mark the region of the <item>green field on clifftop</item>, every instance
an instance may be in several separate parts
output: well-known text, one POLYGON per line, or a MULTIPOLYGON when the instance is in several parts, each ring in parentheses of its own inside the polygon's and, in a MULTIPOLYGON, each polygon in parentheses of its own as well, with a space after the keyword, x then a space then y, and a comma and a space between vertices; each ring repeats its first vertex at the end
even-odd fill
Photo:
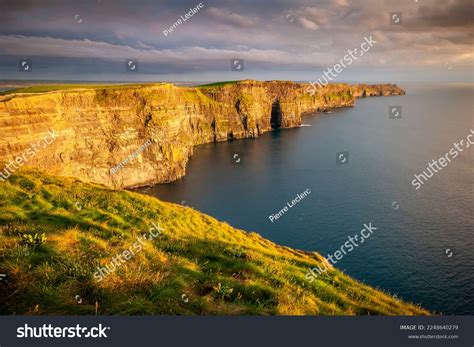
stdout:
POLYGON ((0 286, 0 314, 111 315, 153 314, 208 315, 276 315, 416 315, 429 313, 419 307, 402 301, 354 280, 336 269, 330 270, 311 283, 304 279, 307 269, 322 264, 320 255, 279 246, 253 233, 247 233, 192 209, 123 190, 113 190, 97 185, 83 183, 75 179, 53 177, 38 171, 23 169, 0 184, 0 272, 6 274, 0 286), (98 267, 103 267, 132 246, 143 233, 147 234, 152 223, 159 224, 163 230, 155 239, 143 241, 143 248, 99 282, 94 276, 98 267))
MULTIPOLYGON (((81 89, 118 89, 132 87, 137 87, 146 86, 163 83, 163 82, 146 82, 142 83, 114 83, 110 84, 90 83, 83 84, 79 83, 65 84, 58 83, 50 84, 42 84, 23 87, 11 89, 4 91, 0 92, 0 96, 3 95, 15 94, 32 93, 42 93, 54 91, 70 90, 81 89)), ((207 84, 197 86, 197 88, 204 87, 219 87, 224 85, 237 83, 241 81, 237 80, 235 81, 228 81, 218 82, 207 84)))
POLYGON ((230 84, 234 84, 242 81, 238 80, 233 80, 231 81, 224 81, 212 83, 195 86, 198 88, 205 87, 218 87, 230 84))
POLYGON ((12 89, 6 91, 0 92, 0 95, 16 94, 29 93, 43 93, 53 91, 71 90, 78 89, 116 89, 133 87, 137 87, 155 84, 155 83, 122 84, 100 84, 89 83, 85 84, 44 84, 18 88, 12 89))

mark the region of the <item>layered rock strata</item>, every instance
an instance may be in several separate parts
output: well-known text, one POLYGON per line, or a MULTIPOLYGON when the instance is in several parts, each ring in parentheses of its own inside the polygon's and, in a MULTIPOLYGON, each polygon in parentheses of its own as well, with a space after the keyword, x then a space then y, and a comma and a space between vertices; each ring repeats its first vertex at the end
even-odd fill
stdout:
POLYGON ((180 87, 167 83, 60 90, 42 93, 16 93, 0 96, 0 159, 3 163, 0 170, 9 162, 23 154, 49 131, 54 130, 58 135, 54 142, 38 150, 25 164, 57 175, 74 177, 86 182, 98 183, 115 188, 131 188, 176 180, 185 175, 187 161, 192 154, 195 146, 206 143, 256 137, 275 128, 300 127, 302 114, 338 107, 353 106, 356 97, 405 94, 403 90, 392 84, 374 85, 360 85, 332 84, 320 89, 312 96, 306 92, 307 84, 282 81, 243 81, 219 86, 199 87, 180 87), (121 170, 112 170, 119 165, 121 170))

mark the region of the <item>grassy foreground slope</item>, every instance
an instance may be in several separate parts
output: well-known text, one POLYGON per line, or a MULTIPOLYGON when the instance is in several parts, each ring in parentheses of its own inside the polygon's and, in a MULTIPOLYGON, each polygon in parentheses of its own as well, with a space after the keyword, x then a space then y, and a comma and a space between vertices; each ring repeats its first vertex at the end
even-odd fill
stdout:
POLYGON ((74 179, 53 177, 37 171, 23 169, 0 184, 0 272, 7 275, 0 284, 0 314, 97 314, 101 315, 164 314, 198 315, 202 314, 357 315, 375 314, 390 315, 430 314, 418 306, 409 304, 354 280, 336 269, 331 270, 311 283, 304 279, 307 268, 320 264, 322 258, 315 253, 308 253, 276 245, 254 233, 247 233, 192 209, 123 190, 113 190, 97 185, 83 183, 74 179), (118 254, 129 248, 143 233, 147 233, 153 222, 165 230, 154 239, 145 241, 142 249, 100 282, 94 278, 97 266, 105 266, 118 254))

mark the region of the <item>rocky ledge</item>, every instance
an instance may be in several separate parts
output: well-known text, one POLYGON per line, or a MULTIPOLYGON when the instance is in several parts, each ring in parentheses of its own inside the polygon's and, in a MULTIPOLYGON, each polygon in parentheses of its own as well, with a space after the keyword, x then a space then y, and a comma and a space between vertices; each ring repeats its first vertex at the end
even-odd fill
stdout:
POLYGON ((392 84, 364 85, 331 84, 319 89, 313 96, 306 92, 308 85, 286 81, 276 81, 262 82, 249 80, 197 87, 180 87, 167 83, 123 86, 113 85, 107 87, 66 89, 40 93, 13 93, 0 97, 0 161, 4 162, 0 168, 4 172, 5 165, 22 156, 51 130, 59 136, 50 144, 34 151, 34 155, 27 157, 26 165, 42 169, 57 175, 74 177, 86 182, 97 183, 116 188, 130 188, 172 181, 185 175, 186 164, 195 146, 206 143, 256 137, 275 128, 288 128, 301 126, 301 114, 338 107, 353 106, 355 97, 398 95, 404 94, 403 90, 392 84))

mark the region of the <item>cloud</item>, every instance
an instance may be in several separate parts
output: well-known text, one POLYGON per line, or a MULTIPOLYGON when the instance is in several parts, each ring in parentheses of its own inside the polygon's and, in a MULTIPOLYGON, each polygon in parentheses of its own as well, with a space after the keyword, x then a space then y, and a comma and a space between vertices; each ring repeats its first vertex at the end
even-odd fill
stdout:
POLYGON ((335 15, 335 13, 329 10, 325 9, 318 8, 312 7, 305 7, 300 11, 305 17, 309 18, 314 22, 319 24, 317 25, 322 25, 326 24, 330 21, 332 20, 335 15))
POLYGON ((207 10, 207 14, 212 18, 216 20, 221 23, 232 25, 239 27, 247 27, 255 25, 257 23, 257 19, 249 16, 244 16, 236 13, 232 13, 229 11, 224 9, 213 7, 211 7, 207 10))
POLYGON ((304 17, 298 17, 298 22, 305 28, 311 30, 317 30, 321 27, 318 24, 304 17))
POLYGON ((46 57, 50 56, 66 58, 91 58, 116 61, 122 61, 127 58, 137 58, 140 62, 149 63, 187 63, 191 65, 220 62, 229 60, 234 57, 240 57, 258 63, 273 64, 293 64, 302 58, 293 53, 274 49, 259 49, 253 48, 244 50, 209 48, 193 46, 189 46, 172 49, 145 49, 88 40, 68 40, 49 37, 39 37, 15 35, 0 35, 0 45, 2 54, 21 57, 46 57))
POLYGON ((346 0, 336 0, 335 3, 337 5, 341 7, 348 7, 349 5, 348 1, 346 0))
MULTIPOLYGON (((210 7, 205 2, 205 8, 183 24, 170 37, 164 37, 162 31, 197 4, 195 0, 165 1, 146 1, 138 7, 132 0, 75 3, 54 1, 47 4, 38 1, 8 0, 0 25, 0 59, 14 61, 19 57, 45 57, 57 64, 57 72, 63 67, 79 72, 87 70, 100 69, 111 61, 120 69, 125 58, 138 58, 145 72, 147 67, 160 71, 171 71, 184 74, 193 69, 205 71, 224 71, 233 57, 246 59, 246 72, 265 69, 310 70, 334 65, 346 52, 360 44, 364 36, 373 34, 378 42, 377 46, 350 68, 354 69, 370 67, 370 71, 400 67, 421 68, 442 65, 447 61, 460 63, 472 69, 472 46, 474 38, 472 5, 469 0, 437 0, 393 3, 389 0, 318 0, 316 5, 309 5, 308 0, 276 1, 271 3, 252 0, 231 1, 223 0, 210 7), (393 11, 403 12, 403 26, 389 25, 388 16, 393 11), (77 12, 84 21, 80 25, 73 19, 77 12), (294 20, 287 20, 287 13, 293 14, 294 20)), ((0 66, 2 72, 12 67, 0 66)))
MULTIPOLYGON (((181 68, 183 72, 189 71, 190 67, 213 71, 227 65, 231 58, 237 57, 246 60, 248 68, 259 68, 283 67, 289 69, 301 68, 312 69, 318 67, 328 67, 339 61, 348 49, 356 47, 363 41, 363 37, 359 37, 357 41, 347 45, 343 50, 332 52, 320 49, 306 53, 277 49, 267 49, 240 47, 231 49, 219 48, 209 48, 197 46, 187 46, 165 49, 150 49, 138 46, 134 47, 90 40, 68 40, 49 37, 40 37, 13 35, 0 35, 1 54, 18 57, 44 57, 82 59, 122 62, 127 58, 137 58, 141 64, 158 65, 165 69, 176 71, 176 67, 181 68)), ((439 65, 448 60, 467 64, 472 63, 472 54, 467 54, 465 49, 446 43, 453 46, 448 50, 441 50, 433 45, 441 40, 436 34, 428 33, 420 35, 414 41, 409 33, 390 33, 376 32, 377 46, 357 62, 356 66, 406 66, 413 65, 413 59, 419 67, 428 64, 439 65), (410 60, 403 58, 408 55, 412 56, 410 60)))
POLYGON ((434 3, 431 3, 430 6, 424 5, 419 7, 417 14, 420 21, 427 25, 441 27, 474 27, 474 8, 472 0, 454 0, 448 1, 444 0, 440 1, 439 0, 434 3))

